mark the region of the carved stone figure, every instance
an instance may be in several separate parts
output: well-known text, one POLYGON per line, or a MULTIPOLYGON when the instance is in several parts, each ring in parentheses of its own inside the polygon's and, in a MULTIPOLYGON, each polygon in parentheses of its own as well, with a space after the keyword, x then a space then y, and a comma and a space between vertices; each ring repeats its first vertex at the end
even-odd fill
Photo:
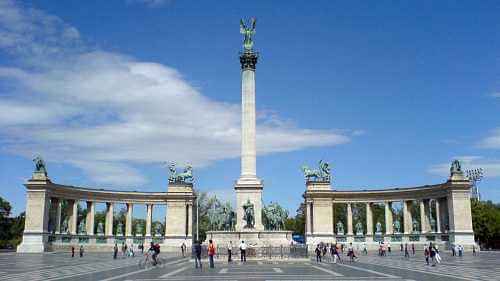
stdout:
POLYGON ((430 215, 430 219, 429 221, 431 229, 432 232, 436 232, 436 220, 431 216, 430 215))
POLYGON ((33 161, 35 164, 35 173, 42 173, 46 176, 47 176, 47 172, 46 168, 45 163, 41 156, 37 155, 33 160, 33 161))
POLYGON ((67 218, 63 221, 61 229, 61 233, 69 233, 68 223, 68 219, 67 218))
POLYGON ((188 164, 185 167, 183 172, 178 173, 176 169, 176 165, 175 162, 171 162, 169 166, 170 175, 169 178, 169 183, 182 183, 191 182, 193 181, 192 166, 188 164))
POLYGON ((413 232, 418 232, 419 231, 418 226, 417 220, 416 222, 414 219, 412 226, 413 224, 413 232))
POLYGON ((86 233, 86 229, 85 228, 86 224, 85 220, 84 220, 80 221, 80 222, 78 226, 78 234, 84 234, 86 233))
POLYGON ((302 166, 301 169, 304 175, 305 180, 307 181, 311 181, 330 182, 331 180, 330 166, 328 162, 323 162, 321 159, 319 162, 319 168, 318 170, 314 170, 305 165, 302 166))
POLYGON ((382 224, 379 222, 377 222, 376 225, 376 233, 381 233, 382 231, 382 224))
POLYGON ((141 223, 137 223, 135 229, 135 234, 138 235, 142 235, 142 231, 143 231, 142 225, 141 223))
POLYGON ((393 222, 393 226, 395 234, 396 233, 400 233, 401 231, 401 226, 399 220, 397 220, 393 222))
POLYGON ((97 233, 98 235, 102 235, 104 231, 104 227, 102 222, 99 222, 97 226, 97 233))
POLYGON ((161 223, 157 223, 155 226, 155 228, 154 235, 157 236, 161 236, 162 234, 162 225, 161 223))
POLYGON ((344 233, 344 227, 342 222, 340 220, 336 225, 337 230, 337 234, 339 235, 343 235, 344 233))
POLYGON ((254 210, 254 206, 248 199, 247 202, 242 206, 244 211, 244 215, 243 218, 246 222, 246 225, 243 227, 246 228, 254 228, 255 218, 254 210))
POLYGON ((356 235, 363 235, 364 231, 363 233, 363 227, 361 222, 359 221, 358 221, 355 226, 356 231, 356 235))
POLYGON ((284 225, 285 221, 288 217, 288 211, 281 207, 278 203, 271 203, 263 208, 263 212, 264 222, 265 228, 269 230, 280 230, 284 229, 284 225))
POLYGON ((253 47, 253 42, 252 37, 256 32, 256 20, 255 18, 251 18, 250 23, 250 27, 247 27, 243 19, 240 20, 240 33, 244 35, 243 47, 245 52, 251 52, 253 47))
POLYGON ((117 226, 116 233, 116 235, 121 236, 123 235, 123 225, 120 221, 117 226))
POLYGON ((453 160, 453 161, 450 168, 450 174, 452 175, 456 173, 462 173, 461 164, 459 160, 453 160))

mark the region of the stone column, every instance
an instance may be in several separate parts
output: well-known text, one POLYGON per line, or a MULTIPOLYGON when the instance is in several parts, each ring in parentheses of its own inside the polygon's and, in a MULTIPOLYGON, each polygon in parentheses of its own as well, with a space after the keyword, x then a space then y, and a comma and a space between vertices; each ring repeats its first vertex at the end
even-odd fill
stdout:
POLYGON ((153 205, 154 204, 146 204, 147 208, 146 225, 146 237, 152 236, 151 235, 152 221, 153 205))
POLYGON ((125 235, 128 236, 132 236, 132 229, 133 211, 133 205, 132 203, 128 203, 126 204, 127 208, 126 221, 125 231, 125 235))
POLYGON ((420 209, 421 229, 420 228, 421 233, 424 233, 428 232, 426 220, 426 211, 424 199, 420 199, 422 200, 419 200, 420 209))
POLYGON ((61 227, 62 203, 60 199, 58 198, 53 198, 54 202, 55 206, 56 205, 55 230, 56 233, 59 234, 61 233, 61 227))
POLYGON ((74 200, 68 200, 68 214, 69 224, 68 222, 69 230, 70 234, 74 235, 77 234, 77 227, 78 207, 78 202, 77 202, 74 200))
POLYGON ((372 208, 372 204, 369 202, 367 202, 366 205, 366 235, 369 236, 373 235, 373 227, 372 208))
POLYGON ((441 233, 441 223, 440 212, 439 199, 435 199, 435 207, 436 219, 435 217, 436 223, 436 231, 437 233, 441 233))
POLYGON ((113 207, 113 203, 109 202, 107 202, 106 205, 106 211, 105 230, 105 234, 108 236, 113 236, 113 224, 114 216, 113 207))
POLYGON ((403 216, 404 224, 403 222, 404 228, 404 233, 406 234, 410 234, 412 231, 412 215, 408 207, 408 205, 412 202, 410 201, 403 201, 403 216))
POLYGON ((94 226, 95 208, 95 203, 91 201, 87 201, 87 207, 86 226, 86 231, 88 235, 94 235, 94 226))
POLYGON ((192 208, 193 210, 192 204, 193 203, 189 202, 186 207, 187 207, 186 214, 187 219, 186 228, 187 226, 186 232, 186 236, 189 237, 187 238, 192 237, 192 227, 193 229, 192 220, 192 208))
MULTIPOLYGON (((17 247, 17 251, 21 253, 39 253, 45 251, 48 240, 48 226, 50 203, 50 199, 46 190, 28 190, 26 197, 27 201, 26 202, 25 225, 23 234, 22 243, 17 247)), ((30 188, 29 184, 25 185, 30 188)))
POLYGON ((391 202, 385 202, 385 222, 386 228, 385 226, 386 234, 389 235, 393 234, 393 216, 391 208, 391 202))
POLYGON ((311 202, 307 202, 306 205, 306 235, 311 235, 312 233, 312 225, 313 221, 312 214, 312 204, 311 202))
POLYGON ((449 224, 450 242, 463 245, 469 251, 475 242, 472 224, 471 206, 470 199, 470 182, 462 183, 461 182, 456 184, 457 186, 451 187, 448 193, 447 200, 449 220, 449 224))
POLYGON ((353 229, 352 212, 352 208, 351 203, 347 203, 347 235, 353 235, 353 229))

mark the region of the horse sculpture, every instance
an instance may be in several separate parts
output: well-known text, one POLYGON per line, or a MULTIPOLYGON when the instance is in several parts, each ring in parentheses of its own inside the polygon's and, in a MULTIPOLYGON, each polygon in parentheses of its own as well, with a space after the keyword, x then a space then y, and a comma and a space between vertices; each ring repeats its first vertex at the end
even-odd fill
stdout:
POLYGON ((172 183, 184 182, 188 182, 188 180, 193 181, 192 166, 188 164, 184 169, 184 171, 180 173, 177 173, 176 166, 177 165, 173 162, 168 166, 169 172, 170 170, 169 182, 172 183))
POLYGON ((319 169, 315 170, 312 169, 305 165, 302 166, 301 169, 304 175, 306 181, 311 181, 312 179, 316 181, 327 181, 329 182, 331 180, 329 163, 321 161, 320 159, 319 164, 319 169))

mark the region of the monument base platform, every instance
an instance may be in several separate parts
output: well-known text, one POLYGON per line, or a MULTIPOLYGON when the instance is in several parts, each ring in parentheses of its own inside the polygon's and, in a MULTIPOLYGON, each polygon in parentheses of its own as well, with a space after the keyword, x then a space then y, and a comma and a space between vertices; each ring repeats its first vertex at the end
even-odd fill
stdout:
POLYGON ((256 231, 207 231, 207 240, 211 239, 218 245, 227 245, 231 240, 235 247, 238 247, 241 241, 245 241, 245 243, 251 247, 262 247, 271 246, 275 247, 282 246, 289 246, 292 242, 292 231, 256 231))

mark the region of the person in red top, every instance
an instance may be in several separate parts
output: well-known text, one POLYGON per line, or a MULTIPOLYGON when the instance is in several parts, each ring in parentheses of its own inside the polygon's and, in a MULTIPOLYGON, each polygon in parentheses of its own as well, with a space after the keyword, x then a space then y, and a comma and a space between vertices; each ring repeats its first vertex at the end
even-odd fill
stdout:
POLYGON ((208 250, 209 264, 210 268, 214 268, 214 260, 215 250, 215 246, 212 240, 210 239, 209 241, 208 250))

